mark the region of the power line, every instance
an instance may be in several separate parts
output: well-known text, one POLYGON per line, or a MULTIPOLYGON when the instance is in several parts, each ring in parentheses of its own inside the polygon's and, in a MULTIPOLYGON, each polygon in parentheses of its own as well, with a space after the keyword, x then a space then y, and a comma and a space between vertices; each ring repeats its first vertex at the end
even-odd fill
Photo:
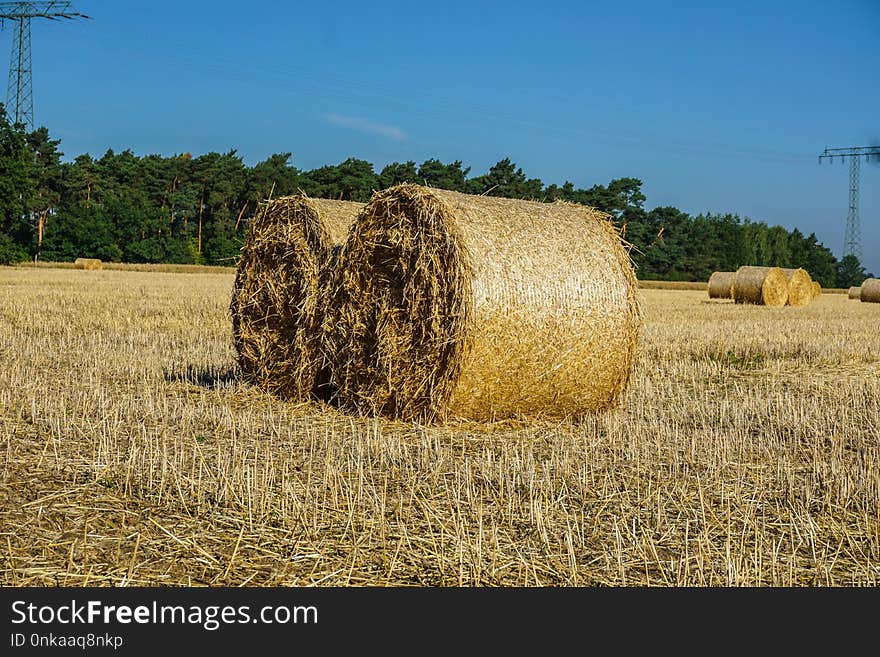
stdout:
POLYGON ((48 1, 46 2, 0 2, 0 27, 5 27, 6 20, 12 22, 14 31, 12 43, 7 92, 7 109, 10 113, 14 124, 22 124, 29 130, 34 130, 32 78, 31 35, 31 18, 43 18, 55 21, 62 20, 90 19, 90 17, 75 10, 71 1, 48 1))
POLYGON ((826 158, 832 163, 835 157, 840 158, 843 162, 846 158, 850 158, 850 175, 849 204, 845 230, 843 256, 854 255, 861 263, 862 255, 861 230, 860 226, 859 207, 860 164, 862 156, 868 161, 872 158, 880 158, 880 146, 868 146, 864 147, 826 148, 819 156, 819 164, 826 158))

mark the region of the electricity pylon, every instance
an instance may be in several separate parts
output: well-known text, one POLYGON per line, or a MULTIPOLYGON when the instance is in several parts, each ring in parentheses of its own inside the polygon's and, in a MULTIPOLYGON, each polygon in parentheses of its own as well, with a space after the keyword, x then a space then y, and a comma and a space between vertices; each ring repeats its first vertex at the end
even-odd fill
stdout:
POLYGON ((7 110, 13 123, 21 123, 29 130, 34 130, 31 56, 31 18, 45 18, 51 20, 65 19, 70 20, 91 18, 74 10, 73 3, 68 1, 46 1, 44 2, 0 2, 0 27, 5 27, 6 20, 12 22, 14 26, 7 92, 7 110))
POLYGON ((845 231, 843 256, 852 255, 856 256, 861 263, 862 257, 862 251, 859 209, 859 192, 860 164, 862 155, 868 162, 872 157, 880 159, 880 146, 869 146, 867 147, 832 148, 826 148, 819 158, 819 164, 826 158, 832 163, 836 156, 842 160, 850 157, 850 182, 849 205, 845 231))

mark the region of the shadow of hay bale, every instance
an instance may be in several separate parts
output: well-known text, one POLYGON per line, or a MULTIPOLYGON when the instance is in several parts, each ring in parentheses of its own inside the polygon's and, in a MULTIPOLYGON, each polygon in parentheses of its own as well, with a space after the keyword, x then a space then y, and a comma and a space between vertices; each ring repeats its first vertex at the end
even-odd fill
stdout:
POLYGON ((240 370, 236 368, 220 368, 209 366, 201 366, 187 365, 182 371, 173 368, 164 370, 163 376, 166 382, 185 383, 211 389, 229 387, 242 381, 240 370))

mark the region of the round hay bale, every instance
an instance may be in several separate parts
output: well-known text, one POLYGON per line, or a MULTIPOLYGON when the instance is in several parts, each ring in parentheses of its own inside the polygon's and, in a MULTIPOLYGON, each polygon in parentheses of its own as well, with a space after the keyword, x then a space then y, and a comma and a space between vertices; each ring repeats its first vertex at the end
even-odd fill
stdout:
POLYGON ((848 298, 857 300, 860 299, 861 290, 861 286, 853 286, 848 289, 848 298))
POLYGON ((708 293, 710 299, 733 299, 733 288, 736 272, 726 272, 716 271, 711 275, 707 285, 708 293))
POLYGON ((266 203, 250 223, 237 267, 230 306, 233 338, 243 379, 282 398, 301 401, 318 394, 325 383, 321 334, 321 324, 326 303, 321 296, 334 247, 343 241, 348 227, 363 204, 350 202, 308 198, 302 195, 276 198, 266 203))
POLYGON ((783 270, 777 267, 742 266, 737 270, 734 285, 734 299, 736 303, 742 303, 772 306, 782 306, 786 304, 788 299, 788 280, 783 270))
POLYGON ((787 304, 793 306, 805 306, 812 302, 814 295, 811 277, 807 271, 801 268, 793 269, 782 268, 788 280, 788 299, 787 304))
POLYGON ((76 258, 73 265, 77 268, 85 270, 99 270, 103 268, 103 264, 100 259, 86 258, 76 258))
POLYGON ((628 384, 641 320, 637 284, 629 254, 608 216, 585 206, 561 202, 551 204, 463 194, 404 183, 374 194, 351 228, 331 281, 332 303, 324 324, 335 356, 330 376, 341 406, 360 413, 427 422, 455 418, 483 421, 515 417, 575 417, 614 406, 628 384))
POLYGON ((860 300, 863 302, 880 303, 880 279, 874 278, 868 278, 862 284, 860 290, 860 300))
POLYGON ((820 297, 822 293, 822 289, 820 283, 817 281, 812 281, 813 295, 814 299, 820 297))

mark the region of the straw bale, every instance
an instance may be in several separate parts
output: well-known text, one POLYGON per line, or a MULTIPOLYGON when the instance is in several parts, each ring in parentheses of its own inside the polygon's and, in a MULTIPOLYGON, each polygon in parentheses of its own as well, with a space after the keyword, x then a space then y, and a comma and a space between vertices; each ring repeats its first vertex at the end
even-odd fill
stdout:
POLYGON ((100 259, 86 258, 76 258, 74 262, 74 266, 79 269, 88 270, 99 270, 103 268, 103 264, 100 259))
POLYGON ((458 418, 482 421, 515 417, 575 417, 614 406, 628 384, 641 320, 637 284, 628 251, 608 216, 585 206, 565 202, 545 203, 468 195, 405 183, 374 194, 351 228, 331 281, 332 302, 324 324, 334 358, 330 376, 341 406, 357 412, 425 422, 458 418))
POLYGON ((812 280, 808 272, 801 268, 782 268, 788 280, 788 299, 787 304, 793 306, 805 306, 812 302, 814 295, 812 280))
POLYGON ((816 298, 820 297, 822 293, 822 288, 819 282, 814 280, 812 283, 813 293, 813 297, 816 298))
POLYGON ((737 271, 734 284, 734 300, 738 303, 745 303, 772 306, 782 306, 786 304, 788 297, 788 280, 783 270, 777 267, 742 266, 737 271))
POLYGON ((848 298, 858 300, 860 299, 861 291, 861 286, 853 286, 848 289, 848 298))
POLYGON ((863 302, 880 303, 880 279, 874 278, 868 278, 862 284, 860 290, 860 300, 863 302))
POLYGON ((304 400, 320 393, 326 381, 322 361, 321 325, 325 303, 321 296, 334 249, 344 238, 351 221, 364 204, 350 202, 308 198, 302 194, 274 199, 265 204, 250 223, 237 267, 230 308, 234 342, 243 379, 285 399, 304 400))
POLYGON ((708 281, 708 294, 710 299, 733 299, 733 284, 736 276, 736 272, 726 272, 716 271, 710 277, 708 281))

